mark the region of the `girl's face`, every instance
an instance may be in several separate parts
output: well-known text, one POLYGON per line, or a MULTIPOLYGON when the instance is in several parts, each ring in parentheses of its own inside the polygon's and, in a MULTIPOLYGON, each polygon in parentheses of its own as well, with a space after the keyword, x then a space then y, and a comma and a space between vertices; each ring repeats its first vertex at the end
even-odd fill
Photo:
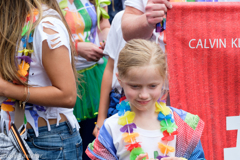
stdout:
POLYGON ((163 79, 160 74, 156 66, 154 65, 149 65, 147 66, 146 66, 130 68, 127 74, 124 78, 122 78, 117 75, 121 86, 123 87, 126 98, 128 99, 131 105, 132 110, 139 111, 154 110, 155 112, 155 102, 157 101, 161 94, 163 79))

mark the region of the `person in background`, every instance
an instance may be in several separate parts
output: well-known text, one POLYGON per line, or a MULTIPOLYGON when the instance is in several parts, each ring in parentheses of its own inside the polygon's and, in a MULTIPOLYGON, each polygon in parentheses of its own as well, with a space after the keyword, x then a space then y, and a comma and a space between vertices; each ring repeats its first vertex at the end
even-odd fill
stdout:
POLYGON ((125 9, 125 5, 124 4, 125 0, 111 0, 111 5, 108 6, 108 12, 110 17, 109 20, 112 25, 112 23, 113 19, 117 13, 125 9))
MULTIPOLYGON (((80 83, 78 86, 78 90, 82 98, 77 98, 76 103, 74 109, 74 114, 79 122, 81 128, 80 131, 83 141, 83 148, 85 149, 88 143, 94 139, 92 132, 95 126, 94 122, 96 122, 96 117, 98 113, 98 109, 99 103, 102 77, 105 67, 107 63, 107 60, 104 56, 103 51, 109 30, 110 26, 109 20, 106 19, 107 9, 107 5, 111 2, 103 4, 96 4, 96 0, 57 0, 67 22, 70 28, 77 52, 77 56, 75 56, 75 64, 77 72, 80 74, 80 83), (102 10, 103 8, 106 12, 106 14, 97 15, 97 10, 102 10)), ((83 159, 85 160, 89 158, 83 153, 83 159)))
POLYGON ((100 127, 102 126, 104 121, 106 118, 111 116, 117 112, 116 110, 116 106, 119 102, 119 101, 123 94, 122 88, 118 82, 116 75, 117 71, 117 67, 118 57, 121 50, 124 46, 125 45, 125 41, 122 36, 121 23, 121 19, 124 12, 125 11, 121 11, 117 13, 112 22, 108 36, 105 48, 103 52, 107 55, 109 56, 108 61, 106 67, 104 71, 101 87, 101 92, 99 106, 98 117, 97 121, 96 126, 93 131, 93 135, 96 136, 100 127))

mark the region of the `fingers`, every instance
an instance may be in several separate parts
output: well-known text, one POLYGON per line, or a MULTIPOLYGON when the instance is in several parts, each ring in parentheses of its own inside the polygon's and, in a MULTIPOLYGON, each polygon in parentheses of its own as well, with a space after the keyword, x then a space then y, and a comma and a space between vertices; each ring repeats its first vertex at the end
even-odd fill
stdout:
POLYGON ((150 13, 146 13, 146 17, 147 17, 149 23, 151 24, 155 24, 161 22, 163 19, 165 14, 164 11, 153 11, 150 13))
POLYGON ((146 12, 155 11, 163 11, 163 13, 167 12, 167 8, 165 4, 163 3, 152 3, 148 4, 145 8, 146 12))
POLYGON ((93 51, 95 52, 95 56, 99 58, 102 58, 104 54, 103 53, 103 49, 102 49, 98 47, 94 47, 93 51))
POLYGON ((106 42, 104 41, 102 42, 100 42, 101 49, 104 50, 106 42))
POLYGON ((147 152, 146 154, 141 154, 138 156, 137 156, 136 160, 141 160, 146 157, 147 159, 148 154, 147 156, 147 152))
POLYGON ((101 58, 104 56, 103 52, 104 51, 97 46, 95 46, 92 48, 92 52, 87 59, 87 61, 92 61, 96 62, 101 58))
POLYGON ((153 2, 151 3, 158 4, 165 4, 165 6, 169 9, 173 8, 172 7, 171 1, 170 3, 169 0, 150 0, 153 2))
POLYGON ((167 11, 167 10, 172 8, 172 4, 168 1, 170 0, 148 0, 148 2, 145 8, 145 13, 147 20, 148 24, 153 27, 155 28, 155 25, 160 22, 162 21, 165 16, 165 14, 167 11))

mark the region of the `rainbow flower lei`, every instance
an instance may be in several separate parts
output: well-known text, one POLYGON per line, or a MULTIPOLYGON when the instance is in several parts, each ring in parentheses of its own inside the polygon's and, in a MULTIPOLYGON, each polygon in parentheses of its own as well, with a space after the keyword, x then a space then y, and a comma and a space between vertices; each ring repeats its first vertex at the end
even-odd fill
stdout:
MULTIPOLYGON (((118 124, 124 126, 120 128, 120 131, 123 132, 122 136, 125 143, 129 143, 129 144, 125 146, 130 153, 130 160, 135 160, 137 156, 141 154, 145 154, 145 153, 141 147, 141 146, 140 142, 136 142, 136 138, 140 135, 133 130, 137 128, 136 123, 132 123, 135 117, 135 113, 131 111, 130 107, 129 102, 123 101, 115 107, 118 109, 118 115, 120 116, 118 122, 118 124)), ((158 119, 160 122, 161 129, 159 129, 163 132, 164 138, 163 136, 161 140, 165 142, 166 144, 159 142, 158 141, 158 146, 160 150, 163 155, 158 155, 157 151, 154 152, 154 158, 160 159, 165 157, 169 157, 167 154, 170 152, 174 152, 176 148, 169 146, 168 147, 168 142, 174 140, 174 135, 176 135, 179 133, 175 130, 178 128, 174 121, 173 116, 171 113, 171 108, 167 107, 165 101, 162 101, 158 100, 155 104, 156 109, 155 112, 159 113, 158 115, 158 119)), ((187 159, 181 158, 182 160, 186 160, 187 159)))
MULTIPOLYGON (((21 60, 21 62, 18 66, 18 76, 22 81, 26 82, 29 74, 30 62, 31 64, 32 60, 29 55, 31 53, 33 53, 33 50, 25 48, 27 47, 27 43, 32 43, 33 41, 33 32, 32 30, 28 38, 27 35, 27 33, 30 28, 30 14, 28 14, 25 24, 22 30, 21 36, 22 36, 21 40, 23 44, 23 50, 19 50, 18 53, 22 53, 22 56, 16 56, 16 58, 21 60)), ((11 117, 9 112, 13 112, 15 109, 13 106, 15 105, 16 101, 17 100, 9 98, 1 104, 1 106, 2 110, 7 112, 9 118, 9 122, 8 126, 10 129, 11 121, 11 117)), ((34 9, 33 13, 34 17, 33 20, 33 24, 36 20, 36 16, 38 15, 38 11, 34 9)), ((18 84, 18 82, 17 81, 13 81, 14 84, 18 84)), ((24 122, 26 125, 26 117, 24 117, 24 122)))

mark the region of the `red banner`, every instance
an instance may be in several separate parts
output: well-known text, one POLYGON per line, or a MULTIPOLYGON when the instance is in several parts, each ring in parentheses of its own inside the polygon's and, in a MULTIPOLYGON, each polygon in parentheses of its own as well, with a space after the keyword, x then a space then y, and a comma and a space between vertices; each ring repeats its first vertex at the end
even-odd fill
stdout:
POLYGON ((208 160, 240 160, 240 69, 240 3, 229 3, 225 2, 211 3, 192 3, 173 3, 173 8, 167 12, 167 28, 166 32, 167 46, 167 56, 168 60, 171 106, 185 110, 191 113, 196 114, 205 121, 205 128, 201 139, 206 158, 208 160))

